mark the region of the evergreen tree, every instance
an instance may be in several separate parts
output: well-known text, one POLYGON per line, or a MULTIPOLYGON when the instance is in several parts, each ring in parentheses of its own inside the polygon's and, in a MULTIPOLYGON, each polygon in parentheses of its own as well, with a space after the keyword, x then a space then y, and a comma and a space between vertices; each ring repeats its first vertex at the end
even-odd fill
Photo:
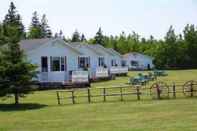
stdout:
POLYGON ((184 33, 184 37, 185 41, 184 41, 186 45, 185 45, 187 49, 186 54, 189 56, 186 59, 187 62, 189 67, 195 67, 196 69, 197 65, 197 58, 196 60, 197 56, 197 30, 194 25, 190 25, 188 24, 185 28, 183 32, 184 33))
POLYGON ((25 61, 24 57, 23 52, 20 48, 19 44, 18 44, 20 40, 20 32, 16 31, 18 30, 18 27, 10 26, 8 27, 7 28, 7 37, 9 38, 8 41, 4 41, 4 42, 6 46, 0 47, 4 49, 2 51, 1 49, 0 62, 0 91, 0 96, 5 96, 8 94, 14 94, 15 98, 15 104, 19 104, 19 97, 23 95, 24 94, 28 93, 31 91, 31 87, 30 84, 32 80, 32 79, 36 74, 36 70, 35 72, 36 67, 26 61, 25 61))
POLYGON ((5 44, 4 41, 5 43, 5 38, 3 32, 3 26, 0 22, 0 47, 5 44))
POLYGON ((141 38, 141 43, 144 44, 146 43, 146 39, 145 38, 141 38))
POLYGON ((150 44, 153 44, 154 42, 154 38, 151 34, 149 41, 150 44))
POLYGON ((39 20, 37 12, 35 11, 33 14, 32 20, 31 23, 28 34, 28 38, 32 39, 41 38, 42 38, 42 31, 41 24, 39 20))
POLYGON ((81 41, 80 34, 76 29, 72 36, 71 42, 80 42, 81 41))
POLYGON ((96 32, 96 36, 93 38, 95 39, 94 44, 99 44, 103 46, 105 46, 104 37, 104 35, 103 35, 101 27, 100 27, 97 33, 96 32))
POLYGON ((58 35, 59 38, 63 38, 64 36, 63 35, 63 31, 61 29, 58 35))
POLYGON ((164 39, 164 42, 160 44, 160 45, 157 51, 156 50, 155 58, 155 62, 156 66, 160 67, 161 68, 174 68, 178 66, 179 66, 178 63, 178 59, 179 59, 177 55, 178 53, 177 37, 174 30, 172 26, 171 25, 164 39))
POLYGON ((48 22, 46 18, 46 17, 45 13, 42 17, 41 22, 41 26, 42 38, 51 38, 52 36, 52 32, 48 24, 48 22))
POLYGON ((133 32, 130 36, 131 42, 132 42, 130 51, 135 52, 142 52, 138 49, 140 49, 139 46, 140 46, 139 43, 140 43, 139 38, 140 37, 137 33, 133 31, 133 32))
POLYGON ((55 33, 54 37, 57 38, 58 38, 58 33, 55 33))
POLYGON ((20 36, 20 38, 24 39, 25 37, 24 25, 22 23, 21 17, 17 12, 16 8, 13 2, 12 3, 11 1, 10 6, 8 10, 8 13, 6 15, 4 20, 3 21, 4 35, 7 36, 9 35, 9 31, 8 30, 10 29, 7 29, 11 27, 9 26, 13 26, 19 34, 20 36))
POLYGON ((40 28, 40 23, 37 11, 35 11, 34 13, 33 11, 32 23, 31 21, 31 26, 34 27, 40 28))
POLYGON ((173 28, 173 26, 170 26, 170 27, 167 33, 166 34, 165 39, 166 43, 170 44, 174 44, 176 41, 177 37, 173 28))
POLYGON ((106 46, 106 47, 115 49, 115 50, 119 49, 117 48, 117 44, 116 37, 113 37, 111 34, 111 36, 107 38, 109 39, 108 42, 109 43, 105 42, 107 45, 106 46))
POLYGON ((128 52, 129 48, 128 49, 128 44, 126 38, 127 40, 126 35, 123 31, 120 35, 120 36, 118 40, 117 46, 118 50, 121 54, 124 54, 128 52))
POLYGON ((71 42, 71 39, 70 38, 66 38, 65 35, 63 39, 65 42, 71 42))
POLYGON ((170 26, 169 30, 166 35, 165 38, 165 42, 166 44, 162 47, 165 49, 166 65, 169 67, 176 67, 177 60, 176 55, 177 49, 177 45, 176 40, 177 42, 177 37, 174 30, 172 26, 170 26))
POLYGON ((59 38, 64 40, 65 38, 65 37, 62 30, 60 30, 58 34, 57 31, 54 35, 54 38, 59 38))
POLYGON ((85 42, 86 40, 85 36, 86 35, 82 34, 80 40, 81 42, 85 42))

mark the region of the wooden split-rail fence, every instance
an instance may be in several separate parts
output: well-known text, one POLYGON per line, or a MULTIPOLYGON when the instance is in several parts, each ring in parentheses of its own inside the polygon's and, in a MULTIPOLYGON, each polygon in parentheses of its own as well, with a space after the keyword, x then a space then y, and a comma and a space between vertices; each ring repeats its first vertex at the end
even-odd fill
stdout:
POLYGON ((71 100, 72 105, 77 103, 76 100, 78 98, 86 98, 87 102, 89 103, 93 102, 92 99, 93 98, 98 97, 102 97, 104 103, 105 102, 106 102, 108 97, 112 96, 116 96, 120 98, 120 102, 124 100, 124 96, 136 96, 136 100, 141 100, 141 96, 144 95, 150 96, 154 99, 163 99, 167 98, 169 99, 171 95, 173 99, 177 97, 177 94, 182 94, 185 96, 190 97, 197 96, 197 81, 189 81, 183 84, 178 84, 174 83, 170 85, 167 84, 163 82, 157 82, 153 84, 150 88, 144 88, 140 85, 130 86, 132 85, 124 85, 109 87, 94 88, 78 89, 66 90, 62 90, 56 91, 57 99, 58 104, 60 105, 64 103, 63 101, 67 101, 71 100), (82 95, 76 95, 77 93, 81 93, 79 92, 83 92, 82 95), (64 94, 68 94, 67 95, 65 98, 64 94), (112 91, 115 90, 115 93, 112 91), (85 95, 83 94, 85 91, 85 95), (96 91, 97 93, 94 92, 96 91), (98 93, 99 91, 99 95, 98 93))

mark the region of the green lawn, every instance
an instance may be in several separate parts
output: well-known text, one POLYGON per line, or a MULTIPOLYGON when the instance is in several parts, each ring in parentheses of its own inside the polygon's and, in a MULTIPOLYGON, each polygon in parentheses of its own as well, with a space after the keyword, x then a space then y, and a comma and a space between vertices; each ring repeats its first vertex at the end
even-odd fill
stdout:
MULTIPOLYGON (((160 100, 153 100, 142 96, 142 101, 137 101, 135 96, 128 97, 126 101, 120 102, 116 96, 110 99, 105 104, 100 100, 95 99, 95 103, 88 104, 84 99, 83 103, 74 105, 70 104, 58 106, 56 98, 56 91, 40 91, 29 95, 25 98, 21 99, 21 103, 23 103, 20 108, 9 104, 13 102, 13 98, 4 101, 0 101, 0 131, 47 131, 109 131, 197 131, 197 98, 190 98, 180 97, 176 99, 160 100)), ((169 76, 165 77, 160 77, 158 80, 164 81, 168 83, 177 82, 177 83, 190 80, 197 80, 197 70, 181 70, 179 71, 168 71, 169 76)), ((111 81, 99 82, 92 84, 92 88, 101 87, 106 87, 115 85, 124 84, 128 82, 128 77, 120 77, 115 80, 111 81)), ((130 72, 128 76, 134 76, 139 72, 130 72)), ((149 86, 153 83, 151 83, 147 86, 149 86)))

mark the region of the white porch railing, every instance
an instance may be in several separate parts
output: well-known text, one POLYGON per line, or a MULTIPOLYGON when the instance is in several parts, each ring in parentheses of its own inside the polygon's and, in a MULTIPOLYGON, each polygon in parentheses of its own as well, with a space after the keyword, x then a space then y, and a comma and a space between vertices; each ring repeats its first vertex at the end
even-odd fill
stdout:
POLYGON ((121 67, 120 66, 119 71, 120 74, 124 74, 128 73, 128 67, 121 67))
POLYGON ((110 73, 113 74, 124 74, 128 73, 128 67, 111 67, 110 69, 110 73))
POLYGON ((96 71, 95 77, 98 78, 105 78, 109 77, 109 73, 107 68, 99 67, 101 68, 97 68, 96 71))
POLYGON ((48 82, 49 80, 48 76, 48 72, 40 72, 38 75, 40 83, 41 82, 48 82))
POLYGON ((68 81, 68 72, 58 71, 60 72, 57 71, 55 72, 41 72, 38 74, 39 78, 39 82, 59 82, 63 83, 68 81))
POLYGON ((128 68, 130 69, 133 70, 131 69, 136 70, 143 70, 147 68, 143 65, 133 66, 132 65, 128 68))
POLYGON ((89 75, 88 71, 72 71, 72 76, 71 77, 72 83, 89 83, 89 75))

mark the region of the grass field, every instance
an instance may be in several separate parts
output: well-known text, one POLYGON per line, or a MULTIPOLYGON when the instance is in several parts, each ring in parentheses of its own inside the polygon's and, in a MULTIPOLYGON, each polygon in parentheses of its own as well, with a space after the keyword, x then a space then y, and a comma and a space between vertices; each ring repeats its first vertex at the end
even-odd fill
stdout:
MULTIPOLYGON (((81 104, 69 105, 65 105, 57 106, 56 93, 55 91, 41 91, 39 92, 35 92, 31 94, 26 97, 21 99, 21 103, 24 103, 19 107, 15 107, 11 105, 13 98, 2 101, 0 101, 0 131, 72 131, 197 131, 197 97, 190 98, 180 97, 176 99, 158 100, 147 99, 142 97, 142 101, 138 101, 132 97, 122 102, 118 101, 116 97, 112 98, 108 101, 104 103, 102 102, 96 102, 89 104, 85 102, 81 104)), ((197 70, 180 70, 178 71, 168 71, 169 76, 165 77, 160 77, 158 80, 164 81, 168 83, 177 82, 185 82, 189 80, 197 80, 197 70)), ((92 88, 101 87, 106 87, 115 85, 124 84, 128 82, 128 77, 120 77, 115 80, 111 81, 99 82, 92 84, 92 88)), ((128 76, 134 76, 139 72, 130 72, 128 76)), ((146 86, 149 86, 153 83, 151 83, 146 86)))

